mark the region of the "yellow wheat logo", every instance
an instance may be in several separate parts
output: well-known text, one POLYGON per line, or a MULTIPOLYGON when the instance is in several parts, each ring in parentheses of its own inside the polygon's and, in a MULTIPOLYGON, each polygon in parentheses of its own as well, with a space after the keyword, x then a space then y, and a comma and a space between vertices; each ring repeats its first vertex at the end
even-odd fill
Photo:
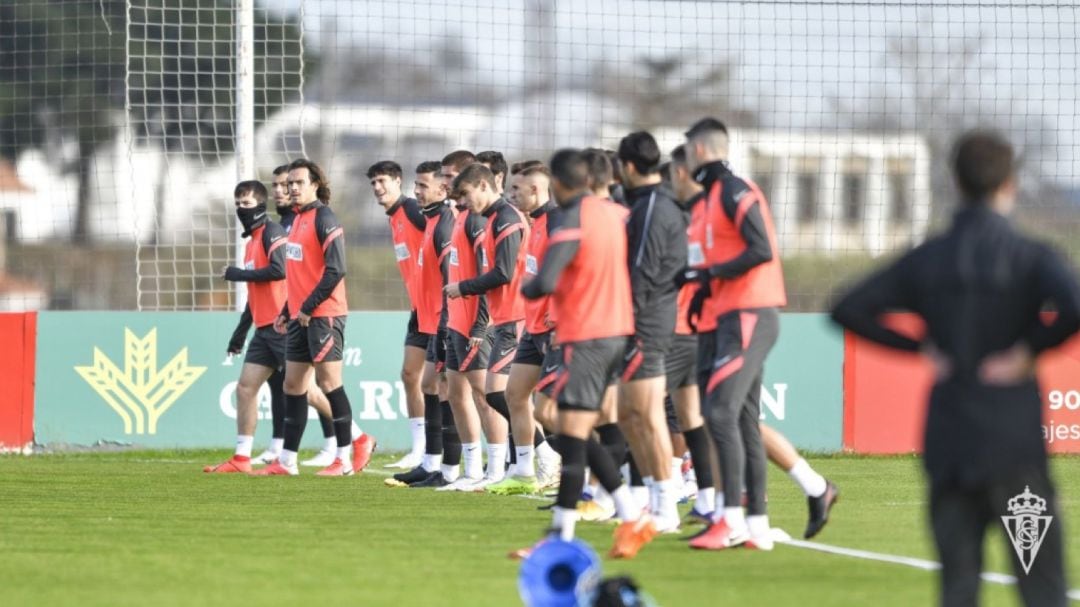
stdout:
POLYGON ((95 347, 92 366, 74 367, 83 378, 123 420, 125 434, 156 434, 158 420, 195 381, 206 371, 206 367, 188 366, 188 349, 183 347, 162 369, 157 369, 157 339, 156 328, 147 333, 145 337, 139 338, 129 329, 125 328, 124 367, 123 372, 99 349, 95 347))

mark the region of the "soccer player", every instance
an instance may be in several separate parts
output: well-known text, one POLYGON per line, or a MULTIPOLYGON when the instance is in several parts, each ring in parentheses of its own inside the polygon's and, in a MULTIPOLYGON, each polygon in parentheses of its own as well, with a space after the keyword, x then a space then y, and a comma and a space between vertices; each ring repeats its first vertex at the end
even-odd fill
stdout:
POLYGON ((394 475, 393 480, 414 487, 443 487, 457 480, 461 454, 461 443, 453 417, 445 377, 447 328, 447 309, 443 292, 449 270, 449 257, 456 214, 452 206, 448 203, 448 193, 441 175, 441 162, 429 161, 417 165, 414 193, 427 220, 424 235, 417 257, 418 283, 416 305, 419 331, 430 334, 422 383, 424 398, 426 446, 421 464, 412 470, 394 475))
MULTIPOLYGON (((490 318, 487 299, 483 296, 447 298, 447 371, 451 405, 455 422, 462 441, 463 474, 457 480, 438 490, 459 491, 474 491, 476 485, 485 479, 480 438, 481 428, 486 433, 489 445, 489 458, 504 462, 506 453, 507 423, 484 402, 487 370, 491 348, 490 318)), ((477 213, 472 213, 461 200, 457 200, 458 213, 452 238, 446 287, 477 276, 480 268, 480 247, 487 220, 477 213)), ((453 197, 453 181, 468 166, 475 163, 476 157, 468 151, 460 150, 449 154, 442 160, 441 175, 453 197)))
POLYGON ((616 558, 631 558, 657 533, 651 518, 635 507, 614 463, 600 443, 589 440, 597 424, 606 387, 617 377, 628 339, 634 330, 625 230, 615 228, 624 224, 627 212, 617 204, 588 195, 590 178, 587 161, 578 150, 561 149, 550 160, 553 193, 561 209, 559 227, 549 235, 548 246, 536 277, 523 286, 523 295, 533 301, 551 293, 563 355, 563 366, 553 396, 558 403, 559 447, 562 457, 561 481, 553 514, 553 530, 563 540, 573 539, 577 516, 576 505, 582 491, 586 464, 613 498, 621 523, 615 530, 615 540, 610 555, 616 558))
POLYGON ((671 191, 663 185, 660 173, 660 150, 653 136, 644 130, 628 134, 621 140, 618 153, 631 212, 627 225, 629 264, 634 309, 635 335, 625 354, 619 408, 619 421, 650 494, 650 507, 660 532, 677 532, 679 524, 677 485, 671 474, 672 447, 666 421, 664 398, 666 390, 665 357, 670 348, 677 315, 677 299, 676 276, 686 267, 687 251, 686 220, 671 191))
MULTIPOLYGON (((284 362, 266 382, 270 389, 271 401, 272 435, 271 446, 258 456, 252 459, 252 464, 267 464, 276 460, 280 455, 284 441, 285 398, 283 385, 284 379, 284 362)), ((331 463, 335 457, 336 443, 329 403, 313 381, 308 390, 308 396, 311 407, 317 411, 324 438, 324 444, 320 451, 313 457, 300 463, 301 466, 325 467, 331 463)), ((280 165, 273 170, 272 195, 281 226, 287 235, 295 215, 289 200, 287 181, 288 165, 280 165)), ((252 321, 250 306, 246 306, 244 311, 231 339, 227 350, 229 354, 239 355, 243 350, 252 321)))
POLYGON ((495 178, 495 189, 497 194, 503 196, 505 192, 508 165, 502 152, 488 150, 481 152, 476 155, 476 161, 491 170, 495 178))
POLYGON ((1080 285, 1059 255, 1048 246, 1018 233, 1007 218, 1017 204, 1016 162, 1011 144, 994 132, 974 131, 961 135, 954 148, 950 165, 961 194, 960 209, 946 233, 921 245, 856 286, 833 309, 833 319, 856 334, 895 350, 929 353, 937 372, 927 411, 923 463, 929 478, 929 517, 941 563, 940 605, 951 606, 977 605, 986 529, 1023 508, 1046 518, 1046 526, 1009 528, 1016 550, 1008 550, 1024 604, 1063 607, 1068 603, 1062 556, 1063 533, 1043 437, 1041 396, 1034 370, 1036 356, 1060 344, 1080 330, 1080 285), (917 340, 892 330, 880 319, 886 311, 911 310, 926 322, 926 335, 917 340), (1041 316, 1048 303, 1057 312, 1052 320, 1041 316), (1017 556, 1023 547, 1032 560, 1025 563, 1017 556))
POLYGON ((698 182, 705 188, 705 199, 693 208, 689 238, 690 256, 698 262, 681 279, 697 282, 699 306, 691 306, 691 314, 696 314, 699 337, 699 385, 704 394, 709 428, 718 452, 723 490, 723 508, 718 494, 715 522, 689 545, 699 549, 722 549, 742 544, 766 551, 773 547, 765 504, 766 456, 759 425, 761 380, 765 359, 779 337, 779 307, 787 303, 773 221, 765 199, 755 184, 735 176, 727 165, 728 137, 725 125, 714 118, 704 118, 687 131, 687 161, 698 182), (747 517, 740 504, 744 479, 747 492, 747 517))
POLYGON ((367 172, 377 203, 384 208, 389 221, 395 256, 412 308, 406 334, 401 377, 404 386, 412 445, 410 452, 396 462, 388 464, 386 468, 411 469, 418 465, 425 450, 425 432, 424 401, 421 383, 426 357, 427 346, 431 336, 418 330, 417 302, 420 298, 417 282, 418 272, 416 264, 427 221, 417 201, 402 194, 402 171, 400 165, 392 161, 381 161, 372 165, 367 172))
MULTIPOLYGON (((550 312, 550 295, 525 302, 525 328, 511 366, 505 394, 517 460, 505 479, 488 487, 489 492, 506 495, 535 493, 557 480, 558 456, 548 443, 541 428, 535 421, 530 395, 536 390, 536 399, 548 402, 558 364, 557 360, 549 360, 548 380, 543 388, 537 390, 546 358, 551 347, 550 340, 554 325, 550 312)), ((527 214, 531 222, 528 239, 525 245, 525 281, 535 277, 545 250, 551 225, 550 218, 556 204, 550 200, 550 173, 540 161, 533 161, 512 175, 512 188, 518 209, 527 214)))
POLYGON ((337 457, 331 465, 316 474, 323 476, 346 476, 365 468, 376 445, 375 439, 365 434, 353 423, 350 403, 342 384, 344 326, 348 312, 344 280, 345 270, 344 232, 329 206, 331 192, 328 179, 318 165, 306 158, 291 162, 288 177, 290 200, 296 208, 296 215, 286 243, 286 269, 287 301, 273 327, 280 333, 288 332, 285 385, 286 409, 284 448, 279 460, 256 472, 261 475, 297 475, 296 456, 305 426, 308 403, 306 393, 313 367, 317 381, 330 403, 337 442, 337 457))
MULTIPOLYGON (((689 518, 709 523, 716 507, 714 488, 715 470, 712 464, 712 445, 701 412, 699 393, 696 382, 697 368, 697 337, 687 318, 697 284, 688 282, 679 292, 679 311, 674 342, 665 361, 668 376, 667 387, 674 403, 678 423, 690 451, 698 487, 697 498, 689 518)), ((839 494, 837 487, 814 470, 783 435, 765 424, 759 424, 768 459, 782 469, 800 486, 808 500, 809 516, 804 538, 809 539, 818 534, 828 521, 828 515, 839 494)), ((689 213, 704 200, 705 194, 703 187, 695 181, 688 168, 685 147, 681 145, 672 151, 669 173, 672 186, 685 211, 689 213)), ((701 248, 691 247, 689 251, 689 264, 700 265, 701 248)))
POLYGON ((244 229, 243 236, 249 239, 245 247, 244 268, 229 267, 224 270, 224 279, 247 282, 248 300, 247 312, 256 328, 255 335, 248 347, 236 390, 237 404, 237 442, 233 457, 220 465, 204 468, 204 472, 217 473, 251 473, 251 455, 257 418, 257 399, 259 388, 275 373, 283 369, 285 356, 285 337, 273 331, 273 322, 286 300, 285 269, 285 251, 286 235, 281 226, 269 220, 267 214, 267 190, 260 181, 242 181, 233 189, 237 217, 244 229))

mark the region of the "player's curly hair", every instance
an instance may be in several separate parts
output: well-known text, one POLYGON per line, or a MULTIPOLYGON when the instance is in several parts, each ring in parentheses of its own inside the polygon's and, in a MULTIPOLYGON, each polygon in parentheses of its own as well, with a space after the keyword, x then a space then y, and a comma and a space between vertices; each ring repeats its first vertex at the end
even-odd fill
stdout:
POLYGON ((331 201, 331 192, 329 180, 322 168, 314 162, 308 159, 302 158, 295 160, 289 164, 289 171, 305 167, 308 170, 311 181, 318 184, 316 195, 317 199, 325 204, 329 205, 331 201))

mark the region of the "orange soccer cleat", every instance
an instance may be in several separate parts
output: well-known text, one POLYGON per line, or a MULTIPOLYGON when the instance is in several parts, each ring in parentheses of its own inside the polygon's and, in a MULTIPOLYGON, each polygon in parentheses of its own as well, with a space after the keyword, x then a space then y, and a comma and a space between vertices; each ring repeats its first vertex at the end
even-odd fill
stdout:
POLYGON ((261 469, 251 472, 251 476, 274 476, 278 475, 293 476, 298 475, 298 471, 295 466, 287 467, 281 464, 280 461, 275 461, 261 469))
POLYGON ((735 531, 730 527, 725 519, 712 524, 705 532, 692 539, 689 544, 693 549, 714 550, 720 550, 737 546, 746 542, 749 538, 748 530, 735 531))
POLYGON ((610 558, 633 558, 645 544, 649 543, 658 533, 651 516, 643 514, 639 519, 622 523, 614 530, 614 543, 609 553, 610 558))
POLYGON ((207 466, 202 470, 206 473, 220 474, 231 473, 251 473, 252 471, 250 458, 238 456, 234 456, 223 463, 213 466, 207 466))
POLYGON ((364 434, 352 442, 353 454, 352 469, 356 472, 361 472, 369 463, 377 445, 377 440, 369 434, 364 434))
POLYGON ((316 473, 316 476, 329 477, 349 476, 353 474, 354 470, 349 467, 345 466, 345 464, 340 458, 336 458, 331 465, 316 473))

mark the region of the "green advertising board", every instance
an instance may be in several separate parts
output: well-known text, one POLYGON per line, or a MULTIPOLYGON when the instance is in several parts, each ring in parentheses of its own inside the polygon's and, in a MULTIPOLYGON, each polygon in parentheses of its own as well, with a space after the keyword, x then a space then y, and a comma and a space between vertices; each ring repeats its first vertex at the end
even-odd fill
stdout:
MULTIPOLYGON (((226 347, 239 316, 232 313, 190 312, 164 313, 100 312, 46 312, 39 314, 35 428, 35 441, 46 444, 94 445, 105 441, 151 447, 230 447, 235 441, 235 388, 244 358, 226 356, 226 347)), ((410 440, 403 391, 399 377, 407 312, 357 312, 350 315, 346 328, 344 382, 358 424, 379 439, 381 449, 408 449, 410 440)), ((270 399, 265 385, 259 397, 259 422, 255 447, 268 444, 270 432, 270 399)), ((322 444, 322 432, 312 410, 303 445, 316 448, 322 444)))
MULTIPOLYGON (((112 443, 161 448, 184 447, 231 447, 235 436, 235 388, 243 357, 227 358, 225 349, 239 315, 231 313, 42 312, 38 319, 35 441, 44 444, 90 445, 112 443)), ((829 327, 825 315, 783 315, 780 339, 767 364, 762 394, 763 421, 786 435, 797 447, 823 451, 840 450, 842 434, 842 336, 829 327)), ((353 312, 347 322, 344 379, 357 423, 379 440, 382 449, 403 450, 410 446, 404 395, 399 377, 407 312, 353 312)), ((265 387, 260 394, 257 449, 268 442, 270 430, 269 392, 265 387)), ((305 447, 321 446, 321 432, 313 414, 305 435, 305 447)))

